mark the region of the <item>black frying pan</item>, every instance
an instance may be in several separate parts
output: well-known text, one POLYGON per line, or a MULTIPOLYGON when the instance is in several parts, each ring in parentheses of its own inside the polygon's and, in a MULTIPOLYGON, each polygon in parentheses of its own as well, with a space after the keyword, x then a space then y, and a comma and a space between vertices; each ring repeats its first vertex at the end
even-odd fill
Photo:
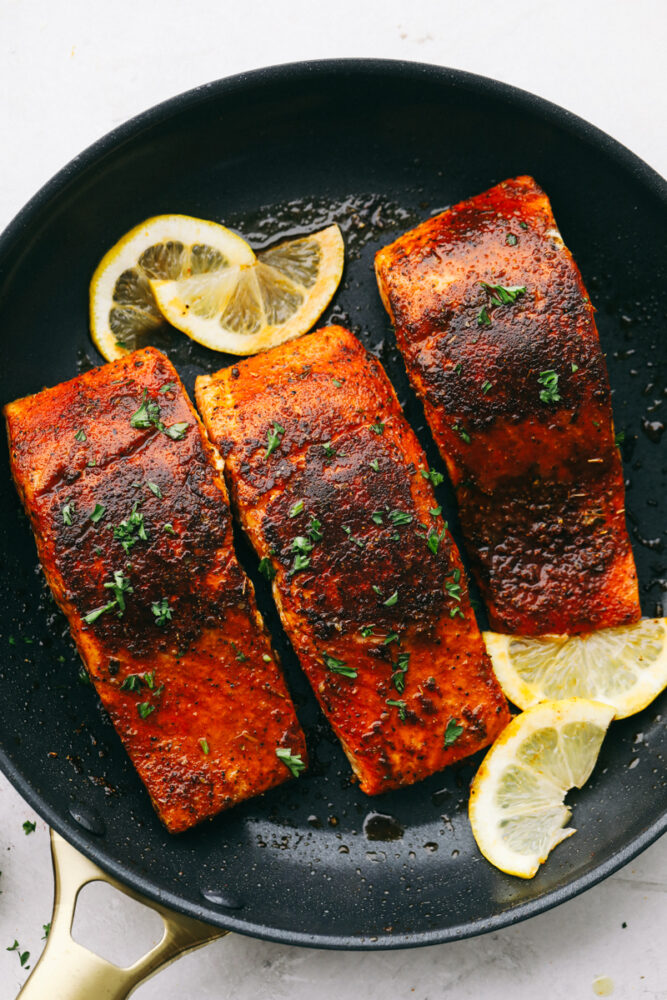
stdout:
MULTIPOLYGON (((343 283, 324 318, 350 325, 383 362, 432 462, 440 466, 419 406, 409 389, 372 273, 373 252, 414 222, 512 175, 531 172, 550 195, 563 236, 577 259, 594 302, 610 372, 617 429, 623 429, 628 513, 645 615, 661 614, 667 493, 661 402, 665 396, 665 354, 667 186, 656 174, 613 140, 561 109, 510 87, 464 73, 416 64, 351 60, 283 66, 224 80, 170 100, 113 132, 71 163, 29 203, 0 240, 1 403, 59 382, 100 361, 88 337, 87 292, 93 269, 107 248, 136 223, 153 214, 179 212, 226 222, 258 245, 337 220, 346 234, 347 262, 343 283)), ((349 781, 349 766, 322 717, 291 652, 249 548, 239 538, 239 553, 255 581, 263 610, 280 647, 313 760, 310 773, 178 838, 165 833, 91 687, 83 686, 65 620, 56 610, 38 568, 32 537, 10 480, 4 443, 0 469, 3 569, 0 590, 1 767, 45 821, 108 871, 148 897, 225 928, 293 944, 346 948, 396 947, 440 942, 499 928, 561 902, 608 875, 653 841, 666 827, 664 696, 640 715, 613 725, 590 783, 573 797, 578 834, 559 846, 532 882, 503 875, 485 862, 473 843, 466 816, 468 785, 479 760, 473 758, 412 788, 369 800, 349 781), (373 810, 392 818, 366 820, 373 810)), ((195 375, 230 362, 179 337, 164 343, 190 389, 195 375)), ((443 486, 440 497, 455 525, 451 496, 443 486)))

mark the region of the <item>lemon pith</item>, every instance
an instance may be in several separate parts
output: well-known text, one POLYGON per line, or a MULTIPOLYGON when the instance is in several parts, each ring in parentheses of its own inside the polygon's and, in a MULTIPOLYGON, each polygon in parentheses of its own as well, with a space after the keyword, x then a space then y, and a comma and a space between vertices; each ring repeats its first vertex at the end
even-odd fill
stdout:
POLYGON ((614 712, 611 706, 583 698, 543 702, 516 716, 505 729, 487 754, 472 782, 469 806, 469 815, 474 837, 483 855, 495 866, 506 873, 525 878, 533 877, 552 849, 576 831, 566 827, 572 812, 564 803, 566 792, 573 787, 583 787, 595 765, 603 739, 614 712))
POLYGON ((643 710, 667 685, 667 619, 657 619, 644 619, 632 625, 600 630, 584 635, 529 638, 485 632, 484 638, 496 676, 506 696, 520 708, 525 709, 538 702, 576 696, 589 698, 612 705, 619 719, 643 710))

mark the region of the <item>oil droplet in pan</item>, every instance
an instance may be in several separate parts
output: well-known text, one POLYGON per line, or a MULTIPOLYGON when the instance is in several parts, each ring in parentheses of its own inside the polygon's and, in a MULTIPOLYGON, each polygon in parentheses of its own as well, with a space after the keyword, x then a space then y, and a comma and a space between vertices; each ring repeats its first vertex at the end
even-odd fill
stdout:
POLYGON ((371 813, 366 816, 363 825, 363 832, 367 839, 371 841, 396 841, 401 839, 404 834, 404 829, 397 819, 387 814, 375 813, 371 813))

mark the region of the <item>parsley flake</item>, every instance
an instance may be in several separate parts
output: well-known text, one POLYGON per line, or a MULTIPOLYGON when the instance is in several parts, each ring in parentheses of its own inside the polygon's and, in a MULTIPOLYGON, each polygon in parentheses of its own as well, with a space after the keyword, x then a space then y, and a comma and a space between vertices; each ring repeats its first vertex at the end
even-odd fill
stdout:
POLYGON ((460 374, 462 370, 462 365, 460 362, 455 365, 454 370, 456 374, 460 374))
POLYGON ((21 967, 25 967, 27 962, 30 957, 30 951, 25 951, 21 952, 19 943, 16 939, 12 946, 5 949, 8 951, 17 951, 21 967))
POLYGON ((47 940, 51 929, 51 922, 49 922, 44 925, 43 924, 43 929, 44 933, 42 937, 42 940, 47 940))
POLYGON ((516 246, 518 241, 517 242, 517 238, 514 234, 510 233, 506 235, 506 244, 510 246, 516 246))
POLYGON ((85 442, 87 439, 87 435, 83 429, 79 429, 74 436, 78 442, 85 442))
POLYGON ((392 681, 398 693, 403 693, 405 686, 405 677, 409 665, 410 653, 404 652, 398 655, 394 671, 392 674, 392 681))
POLYGON ((459 725, 454 717, 450 717, 445 730, 444 739, 444 746, 446 748, 452 745, 456 742, 463 732, 463 726, 459 725))
POLYGON ((394 642, 399 643, 399 637, 398 633, 394 632, 390 632, 384 639, 382 645, 389 645, 394 642))
POLYGON ((112 529, 114 538, 120 541, 125 552, 128 553, 138 540, 148 541, 148 537, 144 523, 143 514, 137 512, 138 503, 135 503, 129 516, 112 529))
POLYGON ((36 821, 25 821, 22 825, 25 834, 28 835, 36 831, 36 821))
POLYGON ((436 470, 432 470, 420 469, 420 473, 423 478, 430 481, 435 488, 444 481, 444 475, 436 470))
POLYGON ((105 506, 96 503, 94 509, 89 516, 91 521, 94 523, 98 523, 104 515, 106 510, 105 506))
POLYGON ((356 679, 357 675, 356 669, 348 666, 345 661, 337 658, 329 654, 323 654, 323 659, 326 666, 331 672, 347 677, 351 679, 356 679))
POLYGON ((360 628, 360 632, 363 638, 367 638, 374 635, 374 628, 373 624, 368 626, 364 626, 360 628))
POLYGON ((485 396, 491 389, 493 387, 492 384, 489 380, 485 380, 485 381, 482 385, 482 391, 485 396))
POLYGON ((208 741, 204 738, 199 739, 199 744, 202 751, 205 755, 209 755, 210 751, 208 741))
POLYGON ((173 440, 182 440, 185 436, 190 425, 188 422, 177 422, 163 429, 164 434, 173 440))
POLYGON ((265 460, 278 448, 285 432, 285 430, 281 425, 274 421, 272 429, 267 430, 267 446, 263 456, 265 460))
POLYGON ((338 388, 342 387, 343 383, 343 382, 335 378, 331 380, 333 384, 336 388, 338 388))
POLYGON ((445 536, 447 528, 446 524, 445 526, 439 534, 436 529, 431 528, 426 540, 429 549, 435 556, 438 553, 439 547, 445 536))
POLYGON ((175 383, 169 382, 162 386, 159 390, 159 394, 164 394, 169 391, 175 391, 177 387, 175 383))
POLYGON ((146 719, 155 709, 155 705, 148 702, 137 703, 137 708, 139 715, 142 719, 146 719))
POLYGON ((163 525, 163 531, 173 536, 177 536, 177 533, 170 522, 165 522, 163 525))
POLYGON ((402 722, 406 721, 406 702, 403 700, 386 699, 386 704, 390 706, 398 708, 398 714, 399 718, 402 722))
POLYGON ((374 470, 372 471, 378 472, 379 470, 379 463, 377 459, 374 459, 369 462, 370 467, 374 470))
POLYGON ((579 370, 579 368, 578 364, 574 363, 571 363, 571 372, 574 373, 579 370))
POLYGON ((392 607, 396 605, 398 600, 398 591, 394 591, 390 597, 383 602, 383 605, 387 607, 392 607))
POLYGON ((73 503, 69 500, 62 506, 62 515, 63 523, 68 526, 71 526, 73 522, 72 518, 75 512, 75 507, 73 503))
POLYGON ((151 606, 151 610, 156 620, 156 625, 160 626, 164 625, 168 621, 172 620, 173 614, 173 610, 170 606, 167 598, 165 597, 158 601, 152 602, 151 606))
POLYGON ((483 307, 478 314, 477 321, 480 326, 489 327, 491 326, 491 320, 486 307, 483 307))
POLYGON ((558 384, 559 376, 554 370, 547 370, 540 373, 538 377, 538 381, 544 388, 539 392, 539 397, 542 402, 548 404, 560 401, 561 397, 558 391, 558 384))
POLYGON ((304 500, 299 500, 289 509, 288 516, 291 518, 293 518, 304 511, 304 500))
POLYGON ((377 422, 370 425, 372 430, 378 435, 384 435, 385 423, 381 421, 377 421, 377 422))
POLYGON ((406 525, 411 523, 413 519, 413 516, 404 511, 398 510, 394 510, 389 513, 389 518, 394 525, 406 525))
POLYGON ((306 529, 307 533, 314 543, 322 540, 323 535, 321 522, 316 517, 312 517, 310 522, 306 529))
POLYGON ((300 754, 292 754, 291 749, 287 748, 278 747, 275 752, 278 759, 284 763, 294 777, 298 777, 307 767, 304 763, 300 754))
POLYGON ((91 611, 86 614, 83 619, 86 624, 91 624, 93 623, 104 614, 117 606, 117 602, 114 600, 105 605, 91 611))
POLYGON ((322 447, 325 453, 326 457, 331 458, 335 457, 337 453, 335 448, 332 445, 330 441, 322 444, 322 447))
POLYGON ((163 495, 160 488, 156 483, 151 481, 147 481, 147 486, 155 496, 159 499, 163 499, 163 495))
POLYGON ((259 572, 270 582, 274 579, 276 572, 274 567, 268 556, 264 556, 260 561, 258 567, 259 572))
POLYGON ((127 577, 125 577, 122 571, 113 571, 113 581, 104 583, 104 588, 112 590, 117 605, 119 609, 119 618, 125 610, 125 599, 124 594, 133 594, 133 589, 127 577))
POLYGON ((437 517, 441 515, 442 511, 442 506, 436 506, 438 507, 430 508, 429 510, 429 514, 434 517, 437 517))
POLYGON ((452 425, 452 430, 458 433, 459 436, 464 443, 469 444, 471 443, 471 439, 469 434, 465 428, 457 423, 452 425))

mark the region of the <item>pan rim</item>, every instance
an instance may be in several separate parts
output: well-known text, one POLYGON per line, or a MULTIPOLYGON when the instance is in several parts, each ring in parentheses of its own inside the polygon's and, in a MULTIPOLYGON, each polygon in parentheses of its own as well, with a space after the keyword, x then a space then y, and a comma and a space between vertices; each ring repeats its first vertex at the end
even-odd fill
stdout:
MULTIPOLYGON (((0 295, 12 280, 12 250, 26 228, 39 222, 39 218, 91 169, 129 142, 138 139, 143 131, 199 105, 291 79, 344 75, 389 76, 428 82, 474 94, 481 100, 490 95, 531 111, 599 151, 661 201, 667 203, 667 181, 628 148, 579 116, 545 99, 505 83, 464 71, 425 63, 386 59, 348 58, 285 63, 241 73, 204 84, 170 98, 142 112, 102 136, 62 167, 21 209, 0 235, 0 295)), ((0 747, 0 768, 17 790, 46 822, 101 868, 149 899, 224 929, 267 940, 291 945, 338 950, 385 950, 432 945, 466 938, 494 931, 541 913, 591 888, 636 857, 667 830, 667 813, 663 814, 614 855, 576 879, 533 900, 521 902, 483 920, 465 922, 455 926, 406 934, 367 936, 309 934, 261 925, 197 904, 159 888, 139 873, 128 872, 121 863, 107 856, 106 849, 44 801, 40 792, 23 776, 4 747, 0 747)))

